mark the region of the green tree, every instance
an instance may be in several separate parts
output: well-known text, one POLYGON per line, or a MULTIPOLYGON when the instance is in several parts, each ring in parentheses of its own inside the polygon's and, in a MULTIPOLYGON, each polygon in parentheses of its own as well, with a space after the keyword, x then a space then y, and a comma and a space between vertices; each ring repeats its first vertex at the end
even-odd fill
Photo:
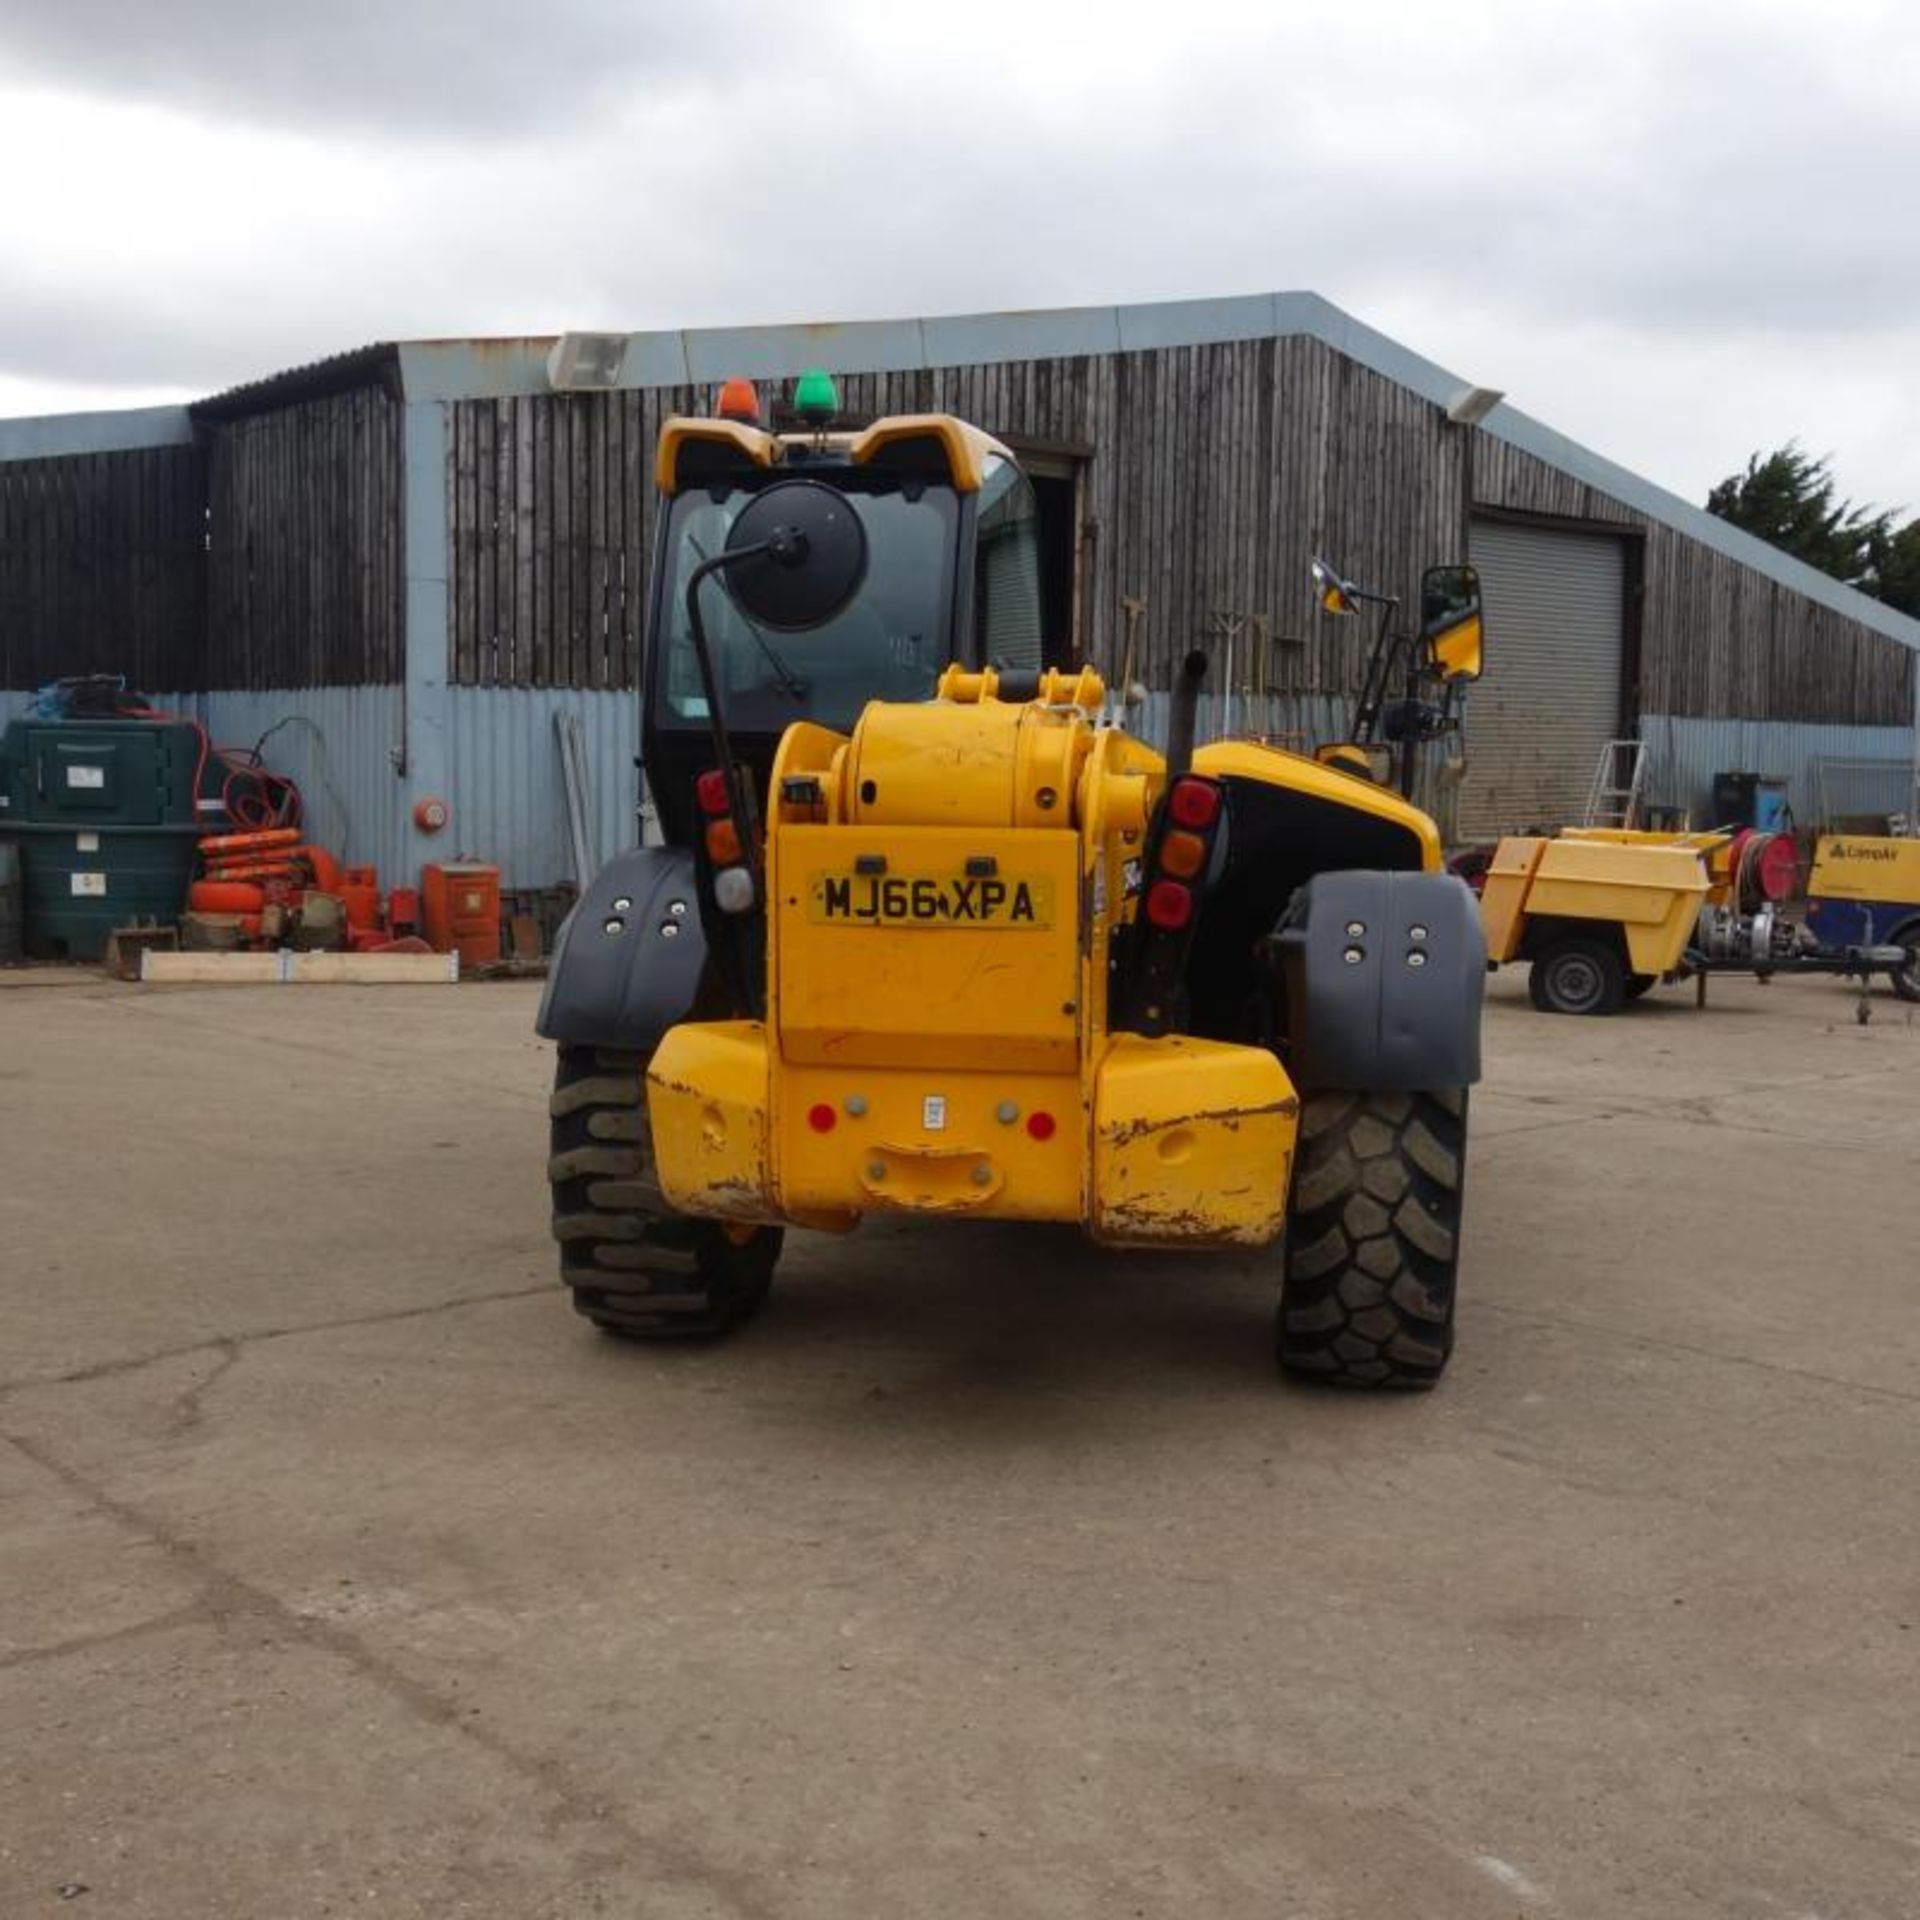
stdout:
POLYGON ((1896 535, 1891 515, 1839 498, 1827 457, 1811 457, 1793 441, 1768 455, 1752 454, 1743 473, 1729 476, 1709 492, 1708 510, 1841 581, 1877 593, 1886 565, 1920 565, 1920 539, 1909 540, 1919 522, 1896 535), (1904 557, 1896 562, 1892 550, 1904 543, 1904 557))
POLYGON ((1908 614, 1920 617, 1920 517, 1896 531, 1888 530, 1876 542, 1872 556, 1873 584, 1870 590, 1890 605, 1908 614))

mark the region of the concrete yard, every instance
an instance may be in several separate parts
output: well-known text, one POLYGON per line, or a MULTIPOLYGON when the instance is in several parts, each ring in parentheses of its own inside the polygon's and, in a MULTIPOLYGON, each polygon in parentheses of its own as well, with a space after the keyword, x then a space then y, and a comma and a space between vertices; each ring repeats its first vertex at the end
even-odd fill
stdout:
POLYGON ((849 1242, 795 1236, 768 1316, 732 1346, 666 1351, 621 1347, 573 1318, 554 1282, 543 1175, 548 1061, 526 987, 142 989, 29 973, 0 989, 0 1916, 308 1916, 1047 1916, 1900 1920, 1920 1907, 1920 1020, 1883 992, 1866 1027, 1837 983, 1718 984, 1705 1014, 1671 990, 1607 1023, 1535 1016, 1516 973, 1493 982, 1487 1083, 1475 1097, 1460 1349, 1437 1394, 1372 1400, 1278 1384, 1269 1365, 1272 1263, 1104 1257, 1035 1230, 869 1228, 849 1242))

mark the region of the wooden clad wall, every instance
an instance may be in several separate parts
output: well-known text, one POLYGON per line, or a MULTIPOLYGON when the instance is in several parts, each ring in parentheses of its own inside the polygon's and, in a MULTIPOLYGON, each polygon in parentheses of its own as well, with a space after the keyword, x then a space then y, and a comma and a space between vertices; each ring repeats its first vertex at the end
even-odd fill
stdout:
POLYGON ((208 425, 209 573, 206 666, 198 687, 233 690, 392 683, 403 677, 404 603, 402 405, 381 388, 366 388, 208 425))
MULTIPOLYGON (((1469 466, 1476 506, 1618 528, 1643 546, 1639 711, 1904 726, 1914 713, 1912 652, 1487 434, 1450 425, 1439 407, 1308 337, 842 377, 843 412, 851 419, 937 408, 1007 436, 1089 454, 1082 480, 1085 530, 1078 590, 1081 653, 1111 670, 1123 643, 1122 597, 1145 598, 1143 679, 1164 690, 1179 655, 1208 640, 1222 669, 1224 616, 1264 620, 1271 642, 1262 684, 1291 694, 1343 698, 1354 692, 1372 622, 1323 617, 1308 588, 1307 562, 1319 553, 1360 584, 1399 594, 1412 610, 1424 565, 1465 558, 1469 466)), ((458 402, 449 409, 450 676, 465 684, 626 689, 638 680, 653 532, 652 447, 668 414, 705 409, 712 395, 680 388, 458 402)), ((1234 678, 1244 691, 1253 676, 1242 639, 1234 678)))
MULTIPOLYGON (((846 377, 839 382, 846 416, 949 410, 1001 434, 1090 452, 1083 510, 1090 529, 1080 584, 1083 652, 1117 666, 1123 595, 1146 598, 1144 678, 1164 689, 1174 660, 1231 614, 1264 617, 1275 640, 1265 681, 1301 692, 1350 692, 1363 648, 1357 622, 1329 622, 1315 611, 1306 568, 1322 550, 1357 579, 1411 596, 1427 560, 1463 558, 1464 521, 1452 430, 1433 405, 1313 341, 1299 338, 846 377)), ((712 397, 686 388, 453 403, 448 462, 451 674, 461 684, 623 688, 637 682, 653 531, 651 456, 661 421, 706 406, 712 397)))
POLYGON ((143 691, 174 691, 199 687, 206 589, 205 465, 199 449, 181 446, 0 463, 0 687, 23 691, 63 676, 118 672, 143 691))
MULTIPOLYGON (((1476 503, 1510 511, 1567 516, 1615 526, 1644 540, 1637 711, 1678 716, 1905 727, 1914 720, 1914 651, 1598 491, 1517 449, 1483 435, 1475 450, 1476 503)), ((1497 608, 1489 608, 1490 644, 1498 649, 1497 608)))
POLYGON ((645 586, 654 525, 653 450, 663 420, 701 406, 693 389, 633 389, 610 393, 562 394, 455 402, 449 407, 448 472, 450 678, 474 685, 623 688, 637 684, 645 614, 645 586))

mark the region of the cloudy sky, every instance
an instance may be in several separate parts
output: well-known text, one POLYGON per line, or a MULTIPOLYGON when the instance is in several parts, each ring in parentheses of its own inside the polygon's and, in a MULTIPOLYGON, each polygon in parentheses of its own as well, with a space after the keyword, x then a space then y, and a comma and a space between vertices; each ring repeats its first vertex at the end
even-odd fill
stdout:
POLYGON ((1694 499, 1750 452, 1798 436, 1858 497, 1920 513, 1919 9, 1895 0, 1614 0, 1605 8, 1543 0, 1164 0, 1155 8, 1042 0, 786 0, 540 0, 0 0, 0 414, 185 398, 374 339, 902 315, 1309 288, 1584 442, 1694 499))

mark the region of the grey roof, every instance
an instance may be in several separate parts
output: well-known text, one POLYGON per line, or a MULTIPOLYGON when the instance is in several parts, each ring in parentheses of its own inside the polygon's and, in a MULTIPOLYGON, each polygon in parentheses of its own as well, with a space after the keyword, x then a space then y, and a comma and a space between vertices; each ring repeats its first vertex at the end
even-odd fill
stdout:
POLYGON ((225 419, 371 385, 386 385, 398 395, 398 350, 393 343, 372 343, 230 388, 189 405, 194 418, 225 419))
POLYGON ((0 419, 0 460, 20 461, 191 444, 193 437, 192 423, 185 405, 0 419))
MULTIPOLYGON (((1176 302, 889 320, 630 333, 627 337, 620 384, 626 387, 705 385, 735 375, 764 379, 790 377, 816 366, 846 374, 1057 358, 1276 337, 1309 336, 1445 408, 1474 384, 1407 349, 1311 292, 1291 291, 1176 302)), ((1806 565, 1502 402, 1487 415, 1480 429, 1562 470, 1652 520, 1660 522, 1864 626, 1920 651, 1920 623, 1806 565)), ((390 376, 396 356, 405 399, 422 402, 547 392, 546 359, 555 335, 500 339, 445 339, 371 346, 233 390, 195 406, 198 417, 228 415, 390 376)), ((34 428, 80 433, 80 422, 97 423, 90 445, 123 444, 97 438, 130 415, 107 414, 42 421, 0 421, 0 459, 33 457, 36 451, 82 450, 47 432, 31 453, 34 428)))

